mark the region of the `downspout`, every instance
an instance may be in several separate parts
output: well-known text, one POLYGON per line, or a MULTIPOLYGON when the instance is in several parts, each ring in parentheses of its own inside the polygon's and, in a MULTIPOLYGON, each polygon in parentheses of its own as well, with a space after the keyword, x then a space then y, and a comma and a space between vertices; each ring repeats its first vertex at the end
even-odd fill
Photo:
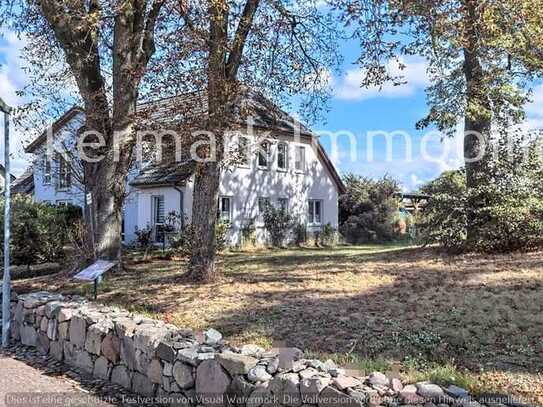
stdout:
POLYGON ((174 185, 176 184, 172 185, 175 190, 179 192, 180 196, 179 206, 180 210, 181 220, 181 229, 183 229, 185 225, 184 203, 184 194, 183 190, 176 185, 174 185))

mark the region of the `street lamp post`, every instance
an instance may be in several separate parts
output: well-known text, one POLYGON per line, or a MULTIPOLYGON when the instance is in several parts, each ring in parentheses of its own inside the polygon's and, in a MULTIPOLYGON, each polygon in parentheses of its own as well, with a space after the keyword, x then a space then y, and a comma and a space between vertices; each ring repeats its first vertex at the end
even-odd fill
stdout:
POLYGON ((0 109, 4 114, 4 153, 5 159, 4 163, 5 169, 5 183, 4 194, 5 198, 4 207, 4 261, 2 297, 2 347, 8 346, 10 332, 10 308, 11 290, 10 265, 10 253, 9 249, 10 233, 10 169, 9 146, 9 124, 11 108, 0 98, 0 109))

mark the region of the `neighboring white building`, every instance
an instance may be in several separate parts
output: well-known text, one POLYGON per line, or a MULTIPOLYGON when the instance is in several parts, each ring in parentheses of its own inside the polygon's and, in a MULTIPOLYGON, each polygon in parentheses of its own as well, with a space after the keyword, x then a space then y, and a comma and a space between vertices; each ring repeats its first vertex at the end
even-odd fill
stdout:
MULTIPOLYGON (((219 216, 230 221, 229 240, 232 245, 240 244, 242 228, 252 222, 256 229, 257 242, 263 243, 266 239, 262 218, 262 212, 265 202, 286 207, 299 223, 306 225, 308 232, 314 232, 329 223, 333 228, 338 228, 338 197, 344 187, 335 169, 315 135, 268 101, 262 98, 258 103, 257 115, 253 117, 253 135, 249 136, 247 130, 234 133, 227 140, 229 151, 235 150, 241 152, 241 159, 223 170, 220 182, 219 216), (300 135, 295 137, 294 126, 301 126, 300 135)), ((186 162, 135 165, 130 174, 128 184, 129 193, 124 207, 123 236, 125 244, 134 242, 136 225, 139 229, 151 226, 156 242, 162 239, 161 229, 169 213, 173 211, 184 215, 189 222, 192 216, 192 200, 194 183, 193 164, 186 162)), ((45 152, 46 135, 42 135, 27 147, 26 152, 36 155, 33 167, 34 198, 38 201, 44 201, 56 204, 70 203, 82 206, 84 197, 83 190, 62 159, 47 162, 45 152)), ((74 136, 84 121, 84 115, 80 108, 72 108, 53 124, 54 137, 74 136)))

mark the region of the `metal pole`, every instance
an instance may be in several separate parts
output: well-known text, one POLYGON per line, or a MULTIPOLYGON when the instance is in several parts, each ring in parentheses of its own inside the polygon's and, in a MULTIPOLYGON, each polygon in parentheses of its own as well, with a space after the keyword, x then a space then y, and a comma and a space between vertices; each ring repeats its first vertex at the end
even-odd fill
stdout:
POLYGON ((11 294, 10 261, 10 252, 9 248, 10 236, 10 180, 9 131, 10 109, 4 103, 2 107, 4 112, 4 145, 5 187, 4 192, 5 196, 4 209, 4 258, 2 310, 2 346, 7 347, 9 342, 10 328, 10 304, 11 294))

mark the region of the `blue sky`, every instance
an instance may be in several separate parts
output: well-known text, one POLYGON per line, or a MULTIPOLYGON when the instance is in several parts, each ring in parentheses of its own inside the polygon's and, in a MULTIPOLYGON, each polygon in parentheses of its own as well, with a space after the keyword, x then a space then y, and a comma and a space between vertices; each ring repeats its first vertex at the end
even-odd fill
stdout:
MULTIPOLYGON (((419 131, 415 129, 415 123, 424 116, 427 110, 424 91, 427 81, 424 61, 413 57, 403 61, 408 67, 403 71, 408 83, 399 87, 386 86, 382 89, 360 89, 360 72, 353 63, 359 50, 355 43, 345 42, 340 46, 345 61, 340 73, 330 78, 334 94, 325 121, 314 124, 313 129, 319 132, 347 132, 355 138, 355 143, 349 141, 347 136, 339 136, 337 154, 333 154, 331 138, 326 135, 321 135, 321 142, 334 160, 339 172, 343 174, 349 172, 372 177, 380 177, 386 174, 400 180, 404 190, 414 190, 427 181, 437 176, 444 170, 462 166, 461 149, 461 136, 442 141, 439 134, 428 134, 431 130, 419 131), (392 160, 386 159, 387 143, 384 136, 374 136, 373 148, 369 149, 368 131, 403 132, 409 136, 411 149, 403 136, 395 136, 388 147, 392 149, 392 160), (368 149, 374 157, 368 160, 368 149), (411 157, 406 156, 407 150, 411 151, 411 157)), ((21 102, 14 92, 27 82, 18 57, 19 51, 24 43, 8 32, 0 41, 0 95, 8 103, 15 106, 21 102)), ((19 175, 29 163, 22 150, 22 146, 29 141, 21 134, 15 132, 11 149, 13 156, 13 174, 19 175)), ((534 102, 527 106, 530 127, 543 126, 543 85, 535 89, 534 102)), ((389 69, 397 69, 392 64, 389 69)))

